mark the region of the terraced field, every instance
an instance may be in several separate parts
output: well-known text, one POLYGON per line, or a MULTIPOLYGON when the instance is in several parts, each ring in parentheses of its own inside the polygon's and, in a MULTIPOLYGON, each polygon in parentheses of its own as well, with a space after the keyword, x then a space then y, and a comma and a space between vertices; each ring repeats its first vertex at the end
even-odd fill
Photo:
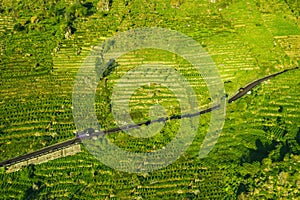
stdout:
MULTIPOLYGON (((75 127, 72 114, 72 95, 75 78, 78 70, 92 49, 106 39, 118 32, 140 27, 162 27, 178 31, 191 37, 200 43, 212 57, 222 78, 228 96, 235 94, 242 86, 261 77, 300 65, 300 39, 299 2, 291 0, 256 0, 226 1, 188 0, 168 1, 154 0, 150 2, 119 0, 110 1, 107 12, 98 0, 74 1, 37 1, 35 6, 29 1, 11 1, 5 0, 0 3, 0 157, 1 161, 31 152, 46 146, 75 137, 75 127)), ((241 99, 227 106, 225 125, 217 144, 207 158, 198 159, 199 149, 209 125, 210 113, 200 116, 199 127, 195 140, 185 153, 174 163, 162 169, 149 173, 134 174, 116 171, 99 162, 82 146, 82 152, 75 155, 50 161, 39 165, 30 165, 17 172, 7 173, 3 167, 0 173, 0 186, 1 199, 169 199, 295 199, 299 196, 300 108, 299 78, 300 70, 294 70, 278 76, 261 84, 241 99)), ((99 123, 105 130, 116 126, 116 122, 110 110, 111 94, 119 79, 129 70, 141 64, 161 63, 175 69, 185 77, 193 88, 197 96, 200 108, 206 108, 211 104, 204 80, 191 67, 189 63, 180 57, 167 52, 149 49, 128 53, 116 60, 117 68, 98 84, 95 107, 99 123)), ((165 107, 167 115, 180 114, 179 105, 171 91, 159 85, 149 84, 137 90, 131 98, 130 104, 131 116, 135 122, 141 122, 149 119, 149 106, 159 103, 165 107)), ((160 133, 153 138, 141 139, 133 138, 122 132, 109 136, 110 140, 121 148, 135 152, 147 152, 159 149, 172 140, 180 124, 179 119, 167 123, 160 133)))

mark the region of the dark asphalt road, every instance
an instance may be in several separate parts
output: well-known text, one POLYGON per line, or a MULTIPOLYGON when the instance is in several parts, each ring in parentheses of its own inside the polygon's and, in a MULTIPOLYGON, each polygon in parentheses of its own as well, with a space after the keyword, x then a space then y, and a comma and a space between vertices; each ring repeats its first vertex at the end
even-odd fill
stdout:
POLYGON ((228 103, 231 103, 236 100, 240 98, 246 94, 255 87, 261 83, 267 80, 277 76, 283 73, 293 70, 298 69, 298 67, 294 67, 296 68, 288 69, 287 69, 283 71, 267 76, 252 82, 246 85, 245 87, 241 88, 240 88, 239 92, 232 97, 228 100, 228 103))
MULTIPOLYGON (((47 147, 34 152, 1 162, 0 163, 0 167, 4 166, 8 166, 22 161, 31 159, 32 158, 52 152, 53 152, 71 145, 82 142, 81 141, 81 139, 77 138, 69 140, 47 147)), ((194 113, 182 115, 177 115, 164 118, 160 118, 155 120, 143 122, 142 123, 127 125, 128 126, 119 127, 107 130, 97 133, 94 134, 88 137, 95 136, 102 134, 110 134, 121 131, 122 130, 126 130, 130 129, 137 128, 143 125, 148 125, 152 123, 160 122, 164 122, 168 120, 171 120, 184 118, 188 118, 201 115, 212 111, 219 108, 220 106, 221 105, 216 105, 216 106, 194 113)), ((264 81, 277 76, 283 73, 293 70, 298 69, 298 67, 293 68, 285 70, 265 77, 252 82, 248 84, 244 87, 240 89, 238 93, 233 96, 234 97, 229 98, 228 103, 231 103, 236 100, 244 96, 248 92, 255 87, 264 81)))
POLYGON ((61 143, 56 144, 51 146, 46 147, 42 149, 17 157, 1 162, 0 163, 0 167, 8 165, 12 165, 12 164, 20 162, 25 160, 29 160, 29 159, 37 157, 44 154, 56 151, 60 149, 65 148, 69 146, 74 144, 82 142, 81 141, 81 140, 77 138, 69 140, 68 140, 61 143))

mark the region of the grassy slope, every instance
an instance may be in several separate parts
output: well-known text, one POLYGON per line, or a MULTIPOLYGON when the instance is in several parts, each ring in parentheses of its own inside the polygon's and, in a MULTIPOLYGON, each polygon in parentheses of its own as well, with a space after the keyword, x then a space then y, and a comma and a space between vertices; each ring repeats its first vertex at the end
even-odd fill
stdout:
MULTIPOLYGON (((126 7, 122 1, 114 1, 111 10, 105 18, 100 11, 87 18, 77 18, 73 24, 77 30, 71 39, 63 39, 63 33, 52 34, 52 30, 60 30, 60 25, 52 26, 41 32, 33 31, 27 34, 10 31, 15 23, 10 13, 1 14, 2 27, 6 26, 8 31, 1 31, 1 74, 0 85, 1 89, 0 146, 2 160, 26 153, 50 144, 73 137, 75 128, 72 121, 71 98, 73 83, 76 72, 92 45, 96 45, 102 40, 118 31, 124 31, 130 28, 148 26, 157 26, 169 28, 185 33, 200 42, 212 56, 225 83, 225 89, 229 95, 234 94, 238 88, 255 79, 299 63, 299 38, 300 32, 295 15, 284 1, 265 1, 224 1, 210 4, 206 1, 186 1, 177 9, 171 7, 168 1, 155 1, 148 3, 141 1, 130 1, 126 7), (54 54, 54 48, 58 46, 60 50, 54 54), (75 54, 81 48, 80 55, 75 54), (33 55, 27 57, 28 53, 33 55)), ((299 72, 296 71, 279 76, 255 89, 252 94, 227 107, 226 124, 218 143, 208 159, 200 160, 195 158, 199 146, 198 139, 183 157, 167 168, 154 172, 146 176, 117 172, 99 163, 85 151, 78 155, 53 161, 34 167, 34 171, 29 167, 19 172, 2 176, 1 194, 6 198, 60 198, 88 199, 92 198, 119 197, 149 198, 154 196, 158 198, 170 197, 177 198, 213 198, 234 197, 238 192, 243 178, 239 175, 243 169, 236 167, 242 159, 244 163, 262 160, 254 156, 255 149, 259 149, 259 141, 265 144, 271 144, 275 141, 286 141, 296 135, 299 121, 299 93, 297 89, 299 72)), ((141 148, 136 144, 147 146, 145 142, 133 141, 131 146, 135 150, 141 148)), ((122 146, 122 134, 115 138, 117 144, 122 146)), ((202 118, 201 124, 206 125, 209 115, 202 118)), ((255 152, 264 155, 277 150, 274 148, 266 152, 255 152)), ((250 171, 254 166, 245 164, 245 171, 250 171)), ((275 179, 270 185, 278 182, 278 174, 275 170, 275 179)), ((28 15, 33 15, 25 12, 18 20, 20 21, 28 15)), ((199 141, 202 137, 205 126, 199 132, 199 141)), ((296 177, 288 180, 295 186, 296 177)), ((111 74, 111 81, 119 77, 115 74, 111 74)), ((109 126, 110 120, 99 120, 109 126)), ((266 186, 257 183, 257 188, 266 186)), ((298 163, 292 170, 299 169, 298 163)), ((285 164, 278 162, 279 168, 285 164)), ((293 154, 297 154, 297 147, 295 149, 293 154)), ((128 63, 125 57, 124 64, 128 63)), ((252 177, 248 181, 256 179, 252 177)))

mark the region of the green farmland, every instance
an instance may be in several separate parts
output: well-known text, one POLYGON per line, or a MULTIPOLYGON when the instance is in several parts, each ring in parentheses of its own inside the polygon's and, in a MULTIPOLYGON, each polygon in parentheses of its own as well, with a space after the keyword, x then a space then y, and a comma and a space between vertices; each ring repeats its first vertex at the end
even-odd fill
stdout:
MULTIPOLYGON (((73 117, 72 93, 77 73, 85 59, 100 43, 120 32, 143 27, 161 27, 182 33, 197 41, 212 58, 221 76, 227 96, 231 97, 242 87, 255 80, 274 73, 300 66, 300 1, 295 0, 138 0, 2 0, 0 4, 0 161, 11 159, 63 141, 76 138, 76 130, 73 117)), ((217 143, 207 157, 198 159, 199 150, 209 126, 211 113, 200 115, 197 133, 193 142, 178 160, 164 168, 148 173, 127 173, 113 169, 100 162, 81 143, 81 152, 71 156, 64 157, 35 165, 29 165, 9 174, 4 166, 0 170, 0 199, 184 199, 300 199, 300 69, 284 73, 262 83, 256 87, 248 94, 232 103, 226 105, 226 114, 225 123, 217 143)), ((97 119, 103 130, 118 127, 111 110, 111 102, 113 91, 121 77, 138 65, 158 63, 174 69, 184 77, 195 92, 200 110, 208 108, 212 103, 205 82, 188 61, 170 52, 154 49, 144 49, 126 53, 116 60, 113 69, 100 80, 96 89, 95 104, 97 119)), ((168 88, 158 84, 146 84, 135 91, 129 100, 130 116, 135 123, 143 122, 151 119, 151 106, 158 104, 164 107, 166 116, 181 114, 180 105, 174 94, 168 88)), ((121 131, 107 136, 110 141, 122 149, 131 152, 150 152, 162 148, 173 140, 181 122, 180 118, 166 122, 165 126, 155 135, 149 138, 135 138, 121 131)), ((156 128, 143 125, 141 130, 151 132, 156 128)))

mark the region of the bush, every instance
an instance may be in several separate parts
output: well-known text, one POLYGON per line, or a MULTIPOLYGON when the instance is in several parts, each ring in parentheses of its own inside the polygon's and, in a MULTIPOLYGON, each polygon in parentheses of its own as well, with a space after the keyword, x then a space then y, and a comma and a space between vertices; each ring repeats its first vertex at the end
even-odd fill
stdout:
POLYGON ((23 26, 19 23, 18 23, 14 25, 13 29, 16 31, 21 31, 25 30, 25 27, 23 26))

